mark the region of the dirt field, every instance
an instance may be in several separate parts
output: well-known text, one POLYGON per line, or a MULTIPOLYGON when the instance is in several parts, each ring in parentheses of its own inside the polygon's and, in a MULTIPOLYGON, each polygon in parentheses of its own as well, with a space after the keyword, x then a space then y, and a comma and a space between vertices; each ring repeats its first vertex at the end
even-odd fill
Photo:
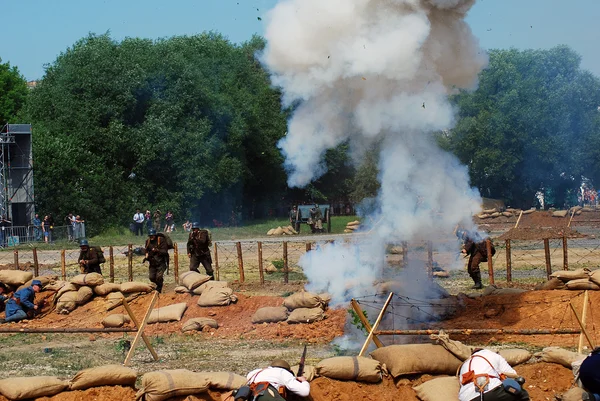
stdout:
MULTIPOLYGON (((253 265, 249 264, 251 280, 241 285, 238 280, 230 280, 239 302, 226 307, 201 308, 196 304, 197 296, 171 292, 174 285, 172 274, 169 279, 166 293, 160 295, 157 307, 183 302, 189 305, 182 321, 149 325, 146 331, 161 360, 155 361, 142 345, 136 349, 131 366, 141 374, 154 370, 184 368, 197 371, 230 371, 243 374, 276 358, 283 358, 297 364, 304 344, 309 344, 308 364, 315 364, 322 359, 338 355, 356 355, 367 335, 352 326, 347 304, 327 310, 323 321, 307 324, 251 324, 251 316, 260 306, 280 306, 284 297, 304 287, 300 272, 287 285, 281 282, 283 276, 275 276, 262 287, 253 276, 253 265), (180 333, 183 322, 192 317, 212 317, 219 323, 219 328, 193 333, 180 333), (351 335, 339 340, 344 333, 351 335)), ((583 291, 528 291, 524 293, 470 298, 466 294, 472 284, 465 271, 451 271, 450 278, 434 280, 453 295, 439 314, 440 301, 405 298, 395 298, 379 329, 578 329, 578 324, 570 309, 569 302, 580 312, 583 301, 583 291)), ((127 342, 133 341, 133 334, 17 334, 0 334, 0 378, 15 376, 54 375, 68 379, 81 369, 124 361, 127 342)), ((334 400, 418 400, 412 387, 432 378, 428 375, 416 375, 394 381, 389 377, 379 384, 343 382, 321 377, 312 382, 310 399, 317 401, 334 400)), ((515 369, 527 379, 526 387, 534 400, 550 400, 570 387, 573 380, 572 371, 557 364, 546 364, 534 358, 530 362, 515 369)), ((97 298, 67 315, 52 313, 33 321, 4 325, 0 328, 100 328, 102 319, 108 314, 123 312, 122 307, 106 312, 105 300, 97 298)), ((535 353, 548 346, 561 346, 574 350, 578 345, 580 334, 554 335, 487 335, 461 334, 450 337, 472 345, 525 348, 535 353)), ((537 267, 538 259, 544 260, 544 250, 524 244, 515 250, 519 262, 512 273, 517 282, 507 285, 501 261, 505 258, 501 247, 497 253, 496 282, 503 287, 530 289, 545 277, 545 266, 537 267)), ((84 391, 66 392, 43 400, 134 400, 135 389, 120 387, 102 387, 84 391)), ((359 300, 372 324, 375 320, 386 294, 377 299, 359 300)), ((587 317, 587 326, 593 342, 600 343, 600 322, 592 306, 587 317)), ((380 336, 384 344, 416 342, 430 342, 427 336, 395 336, 380 336)), ((150 303, 151 295, 144 295, 130 302, 136 316, 142 316, 150 303)), ((184 397, 179 400, 221 400, 221 394, 212 391, 201 397, 184 397)), ((566 223, 560 219, 534 216, 529 223, 535 224, 566 223)), ((589 306, 600 303, 600 292, 590 291, 589 306)), ((585 247, 573 248, 569 255, 587 254, 589 244, 583 243, 585 247)), ((595 227, 582 225, 575 216, 576 230, 588 233, 595 227)), ((554 271, 561 269, 562 255, 553 254, 554 271)), ((600 261, 600 251, 590 252, 589 266, 594 267, 593 257, 600 261)), ((402 262, 402 255, 391 255, 392 264, 402 262)), ((514 227, 515 221, 508 221, 502 230, 514 227)), ((420 249, 411 253, 413 258, 424 253, 420 249)), ((436 253, 436 260, 451 257, 436 253)), ((520 224, 528 223, 524 216, 520 224)))

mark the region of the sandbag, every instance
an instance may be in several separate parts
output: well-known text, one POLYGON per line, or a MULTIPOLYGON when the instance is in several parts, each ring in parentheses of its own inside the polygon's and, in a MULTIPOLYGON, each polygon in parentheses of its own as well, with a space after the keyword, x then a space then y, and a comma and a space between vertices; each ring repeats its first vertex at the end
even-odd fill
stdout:
POLYGON ((290 314, 287 319, 287 323, 293 324, 296 323, 311 323, 322 320, 325 318, 323 308, 318 307, 314 308, 298 308, 293 310, 290 314))
POLYGON ((565 283, 561 280, 559 278, 553 277, 551 279, 543 283, 539 284, 535 286, 535 290, 561 290, 566 289, 565 283))
POLYGON ((48 289, 46 286, 58 280, 58 276, 57 276, 45 275, 47 276, 42 276, 34 277, 30 280, 29 280, 24 284, 17 288, 17 292, 18 291, 24 288, 31 286, 33 280, 37 280, 41 281, 43 290, 44 289, 48 289))
POLYGON ((493 212, 495 213, 491 213, 490 216, 492 218, 496 218, 500 216, 502 214, 499 212, 493 212))
POLYGON ((122 314, 111 314, 103 319, 103 321, 101 322, 104 327, 121 327, 125 324, 130 322, 130 319, 128 315, 122 314))
POLYGON ((59 393, 68 388, 69 383, 52 376, 38 376, 36 377, 17 377, 0 380, 0 393, 5 397, 11 400, 21 400, 48 396, 52 396, 59 393))
POLYGON ((528 291, 528 290, 516 288, 500 288, 495 285, 488 285, 484 290, 482 294, 483 296, 498 295, 514 295, 523 293, 528 291))
POLYGON ((534 208, 526 210, 524 210, 522 211, 523 215, 531 214, 532 213, 536 211, 536 209, 534 208))
POLYGON ((227 391, 236 389, 248 383, 246 377, 236 374, 232 372, 202 372, 208 379, 210 383, 209 385, 211 389, 219 390, 223 390, 227 391))
POLYGON ((67 313, 73 311, 77 306, 77 302, 79 298, 79 294, 78 291, 71 291, 63 294, 58 300, 56 304, 56 308, 58 313, 67 313))
POLYGON ((209 377, 203 373, 197 373, 184 369, 178 369, 176 370, 166 370, 146 373, 142 377, 140 390, 136 393, 136 400, 140 400, 143 396, 146 401, 162 401, 173 397, 204 393, 208 390, 210 383, 209 377))
POLYGON ((59 289, 56 295, 57 299, 61 297, 64 293, 71 292, 75 292, 78 290, 78 286, 72 283, 68 283, 63 286, 63 287, 59 289))
POLYGON ((499 211, 495 208, 490 208, 492 209, 485 209, 484 208, 483 213, 488 214, 492 214, 497 212, 499 211))
POLYGON ((14 270, 0 270, 0 282, 11 286, 16 287, 20 286, 33 279, 33 273, 28 271, 14 270))
POLYGON ((275 229, 272 229, 268 230, 268 231, 266 235, 268 236, 272 236, 274 231, 275 231, 275 229))
POLYGON ((320 361, 316 366, 316 372, 318 375, 335 379, 367 382, 374 383, 381 381, 382 377, 382 367, 379 361, 369 358, 358 356, 341 356, 324 359, 320 361))
POLYGON ((600 286, 600 268, 599 270, 595 270, 590 273, 589 278, 590 281, 600 286))
POLYGON ((279 236, 283 234, 284 233, 284 229, 283 231, 282 227, 277 227, 272 233, 273 236, 279 236))
POLYGON ((294 228, 294 227, 290 225, 286 227, 289 229, 287 230, 291 231, 292 234, 297 235, 298 233, 294 228))
POLYGON ((498 354, 504 358, 508 363, 509 365, 513 367, 520 364, 527 362, 532 356, 531 352, 524 349, 512 348, 510 349, 502 349, 498 351, 498 354))
POLYGON ((435 340, 436 344, 440 345, 457 357, 459 360, 464 361, 468 359, 472 354, 474 347, 468 346, 459 341, 450 339, 448 334, 441 330, 440 329, 439 334, 431 334, 429 339, 435 340))
POLYGON ((228 286, 228 282, 226 281, 217 281, 211 280, 202 284, 193 290, 192 293, 195 295, 201 295, 203 291, 207 290, 211 288, 224 288, 228 286))
POLYGON ((193 331, 202 331, 205 327, 218 328, 218 324, 217 321, 211 318, 191 318, 183 324, 181 330, 182 332, 193 331))
POLYGON ((160 308, 154 309, 152 311, 147 322, 149 324, 156 323, 160 323, 172 321, 180 321, 187 307, 187 303, 179 303, 160 308))
POLYGON ((78 289, 77 294, 77 305, 81 306, 85 304, 91 300, 93 296, 93 289, 87 286, 83 286, 78 289))
POLYGON ((348 226, 352 226, 361 224, 360 223, 360 221, 359 220, 355 220, 355 221, 348 222, 347 225, 348 226))
POLYGON ((459 380, 454 376, 449 377, 440 377, 429 380, 413 388, 416 393, 418 398, 423 401, 443 401, 458 400, 458 395, 460 388, 459 380))
POLYGON ((94 287, 94 293, 97 295, 101 296, 105 296, 112 292, 119 292, 121 289, 121 285, 116 283, 105 283, 94 287))
POLYGON ((480 214, 476 216, 480 219, 486 219, 490 218, 490 215, 488 214, 480 214))
POLYGON ((566 288, 569 290, 600 290, 600 286, 586 278, 587 279, 577 279, 566 282, 566 288))
POLYGON ((119 364, 113 364, 81 370, 74 376, 70 383, 70 390, 84 390, 92 387, 121 385, 122 386, 134 386, 137 378, 137 371, 119 364))
POLYGON ((539 353, 535 355, 541 356, 542 361, 550 363, 555 363, 563 365, 564 367, 571 368, 573 363, 580 360, 585 359, 587 355, 581 354, 558 347, 546 347, 539 353))
POLYGON ((348 229, 344 229, 344 231, 342 232, 347 233, 353 233, 353 230, 348 229))
POLYGON ((568 212, 567 210, 557 210, 559 211, 555 211, 552 213, 552 217, 563 217, 563 218, 567 216, 568 212))
POLYGON ((174 292, 179 293, 190 293, 189 289, 187 287, 183 286, 178 286, 174 288, 174 292))
POLYGON ((323 306, 323 302, 319 296, 315 293, 303 291, 292 294, 283 300, 283 305, 288 309, 293 310, 299 308, 310 308, 321 307, 323 306))
POLYGON ((226 306, 233 302, 233 303, 237 302, 237 296, 233 292, 232 288, 226 288, 213 287, 202 292, 197 302, 198 306, 206 307, 215 306, 226 306))
POLYGON ((585 392, 586 391, 579 387, 574 387, 563 393, 560 399, 562 401, 582 401, 582 397, 585 392))
POLYGON ((104 299, 106 300, 105 305, 107 310, 109 310, 113 308, 122 303, 122 300, 125 298, 122 292, 112 292, 108 294, 108 296, 104 299))
POLYGON ((44 287, 45 290, 50 291, 54 291, 58 292, 61 289, 66 285, 70 283, 69 282, 60 280, 56 280, 48 284, 44 287))
POLYGON ((184 286, 189 290, 193 290, 202 284, 210 280, 211 276, 201 274, 195 271, 189 271, 184 273, 180 277, 180 284, 184 286))
POLYGON ((120 292, 124 294, 135 293, 149 293, 155 290, 150 284, 148 284, 141 282, 125 282, 121 284, 121 288, 120 292))
POLYGON ((511 217, 514 215, 510 212, 504 211, 506 212, 502 212, 502 215, 505 217, 511 217))
POLYGON ((90 273, 86 274, 81 274, 74 277, 69 281, 72 283, 81 286, 86 286, 93 287, 104 283, 104 279, 102 275, 98 273, 90 273))
POLYGON ((289 235, 294 235, 294 234, 290 228, 288 227, 282 227, 284 234, 289 235))
POLYGON ((555 277, 565 282, 572 280, 579 279, 589 279, 590 270, 586 268, 581 268, 583 269, 579 269, 572 271, 558 271, 551 274, 551 277, 555 277))
POLYGON ((284 321, 288 318, 288 311, 286 307, 283 306, 279 307, 264 307, 260 308, 253 314, 252 319, 252 323, 273 323, 277 322, 284 321))
POLYGON ((371 356, 385 365, 394 378, 402 375, 422 373, 437 374, 443 374, 454 375, 463 362, 440 345, 426 344, 405 344, 403 345, 393 345, 379 348, 372 352, 371 356))
MULTIPOLYGON (((304 367, 304 371, 302 375, 304 377, 305 377, 308 382, 312 381, 317 376, 316 371, 316 367, 311 365, 305 365, 304 367)), ((290 369, 295 376, 297 377, 298 375, 299 365, 294 365, 290 369)))

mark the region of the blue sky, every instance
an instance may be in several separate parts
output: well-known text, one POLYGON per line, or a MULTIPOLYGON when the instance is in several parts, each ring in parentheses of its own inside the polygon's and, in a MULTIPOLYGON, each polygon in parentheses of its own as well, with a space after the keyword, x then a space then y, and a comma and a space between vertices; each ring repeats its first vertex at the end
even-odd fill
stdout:
MULTIPOLYGON (((154 0, 96 0, 92 1, 70 0, 0 0, 1 29, 0 34, 0 59, 18 67, 21 73, 29 80, 41 78, 44 73, 44 64, 53 62, 60 53, 90 32, 99 33, 110 31, 112 37, 119 40, 128 37, 158 38, 179 35, 191 35, 208 30, 217 30, 236 42, 246 41, 255 33, 262 34, 264 26, 258 18, 276 4, 277 0, 173 0, 169 2, 154 0)), ((561 44, 569 45, 582 55, 582 66, 600 76, 600 54, 598 47, 600 36, 600 0, 478 0, 467 19, 483 48, 549 48, 561 44)))

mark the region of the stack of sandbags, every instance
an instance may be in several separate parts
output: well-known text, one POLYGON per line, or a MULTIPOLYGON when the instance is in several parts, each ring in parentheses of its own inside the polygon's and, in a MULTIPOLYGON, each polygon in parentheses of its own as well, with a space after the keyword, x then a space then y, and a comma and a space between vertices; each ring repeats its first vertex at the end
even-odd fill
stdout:
POLYGON ((374 359, 360 356, 342 356, 338 357, 334 357, 322 360, 316 365, 316 371, 317 375, 334 379, 341 380, 361 381, 363 382, 376 383, 381 381, 384 370, 380 362, 374 359))
POLYGON ((481 219, 496 218, 501 216, 508 217, 513 217, 515 212, 515 209, 507 209, 503 211, 502 212, 502 209, 495 208, 491 208, 493 209, 484 209, 477 217, 481 219))
POLYGON ((91 300, 94 295, 94 288, 104 284, 104 279, 102 275, 98 273, 90 273, 86 274, 81 274, 72 278, 68 284, 62 286, 58 291, 56 297, 57 313, 67 314, 77 308, 77 306, 82 306, 91 300))
POLYGON ((361 224, 359 220, 357 220, 347 223, 344 233, 352 233, 359 230, 361 228, 361 224))
POLYGON ((551 274, 551 280, 541 286, 536 287, 536 289, 557 289, 580 290, 600 290, 600 270, 591 271, 587 268, 583 268, 572 271, 558 271, 551 274), (563 283, 564 287, 559 284, 558 280, 563 283))
POLYGON ((268 230, 267 235, 270 236, 292 235, 298 235, 298 233, 294 228, 293 226, 289 225, 290 226, 283 227, 279 226, 279 227, 268 230))
POLYGON ((195 331, 204 331, 204 329, 211 329, 209 328, 217 329, 218 325, 217 321, 211 318, 205 318, 202 317, 198 318, 192 318, 186 321, 182 326, 181 330, 182 332, 195 331))
POLYGON ((47 290, 49 290, 48 286, 52 286, 52 285, 57 283, 58 281, 58 276, 54 275, 46 275, 42 276, 34 277, 33 278, 29 280, 25 283, 17 288, 16 291, 18 291, 24 288, 28 287, 32 285, 33 280, 39 280, 42 284, 42 289, 47 290))
POLYGON ((543 362, 552 363, 556 363, 568 368, 572 368, 574 363, 581 361, 588 356, 584 354, 581 354, 558 347, 546 347, 540 352, 535 354, 536 357, 540 357, 543 362))
POLYGON ((582 214, 583 208, 584 207, 579 206, 575 206, 569 209, 569 215, 578 215, 582 214))
POLYGON ((212 286, 202 291, 196 305, 203 307, 220 306, 228 306, 229 304, 237 302, 237 296, 233 292, 232 288, 226 287, 212 286))
POLYGON ((174 370, 166 370, 146 373, 142 376, 141 387, 136 395, 136 399, 144 399, 147 401, 161 401, 176 397, 204 393, 210 388, 210 380, 208 376, 202 373, 198 373, 183 369, 178 369, 174 370))
POLYGON ((201 285, 209 281, 211 278, 210 276, 194 271, 189 271, 182 274, 179 279, 181 286, 185 287, 190 292, 194 290, 201 285))
POLYGON ((120 365, 115 364, 86 369, 78 372, 69 383, 69 390, 83 390, 94 387, 109 386, 134 386, 137 379, 137 372, 130 368, 120 365))
POLYGON ((287 323, 311 323, 317 321, 323 320, 325 317, 324 311, 327 306, 327 302, 316 293, 302 291, 291 295, 284 299, 283 306, 291 312, 287 319, 287 323))

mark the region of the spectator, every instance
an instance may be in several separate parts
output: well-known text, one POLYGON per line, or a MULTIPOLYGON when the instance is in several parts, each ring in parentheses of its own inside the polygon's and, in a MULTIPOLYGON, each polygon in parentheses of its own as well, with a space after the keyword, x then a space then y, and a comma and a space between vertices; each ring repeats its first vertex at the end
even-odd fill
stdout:
POLYGON ((166 223, 164 231, 168 233, 168 232, 172 232, 174 228, 174 218, 173 213, 169 210, 168 210, 165 216, 166 223))
POLYGON ((43 231, 44 237, 44 241, 45 243, 49 243, 52 241, 51 236, 51 224, 50 219, 48 215, 46 215, 43 220, 41 226, 43 231))
POLYGON ((158 232, 160 230, 161 224, 161 217, 162 215, 160 210, 158 209, 156 209, 153 215, 153 229, 158 232))
POLYGON ((74 239, 74 227, 75 217, 73 213, 69 213, 65 218, 65 226, 67 226, 68 240, 69 241, 73 241, 74 239))
POLYGON ((148 208, 145 212, 144 216, 146 228, 146 231, 149 232, 149 231, 152 227, 152 215, 149 209, 148 208))
POLYGON ((50 235, 49 236, 49 241, 52 243, 54 241, 54 237, 53 234, 54 230, 55 222, 51 213, 48 214, 49 228, 50 235))
POLYGON ((185 220, 187 221, 182 225, 185 232, 190 232, 192 228, 192 224, 189 220, 185 220))
POLYGON ((137 211, 136 212, 133 217, 133 221, 135 225, 135 234, 139 236, 140 236, 144 233, 143 232, 144 214, 142 214, 139 208, 135 210, 137 211))
POLYGON ((80 217, 82 216, 78 215, 75 217, 74 224, 74 231, 75 239, 79 239, 84 238, 86 237, 85 228, 85 220, 80 217))
POLYGON ((42 228, 41 226, 42 222, 40 219, 38 214, 35 214, 35 216, 32 222, 33 224, 34 236, 34 240, 36 241, 40 241, 42 237, 42 228))
POLYGON ((0 221, 0 245, 5 248, 8 236, 10 236, 9 230, 7 228, 13 223, 5 216, 7 215, 3 215, 0 221))

